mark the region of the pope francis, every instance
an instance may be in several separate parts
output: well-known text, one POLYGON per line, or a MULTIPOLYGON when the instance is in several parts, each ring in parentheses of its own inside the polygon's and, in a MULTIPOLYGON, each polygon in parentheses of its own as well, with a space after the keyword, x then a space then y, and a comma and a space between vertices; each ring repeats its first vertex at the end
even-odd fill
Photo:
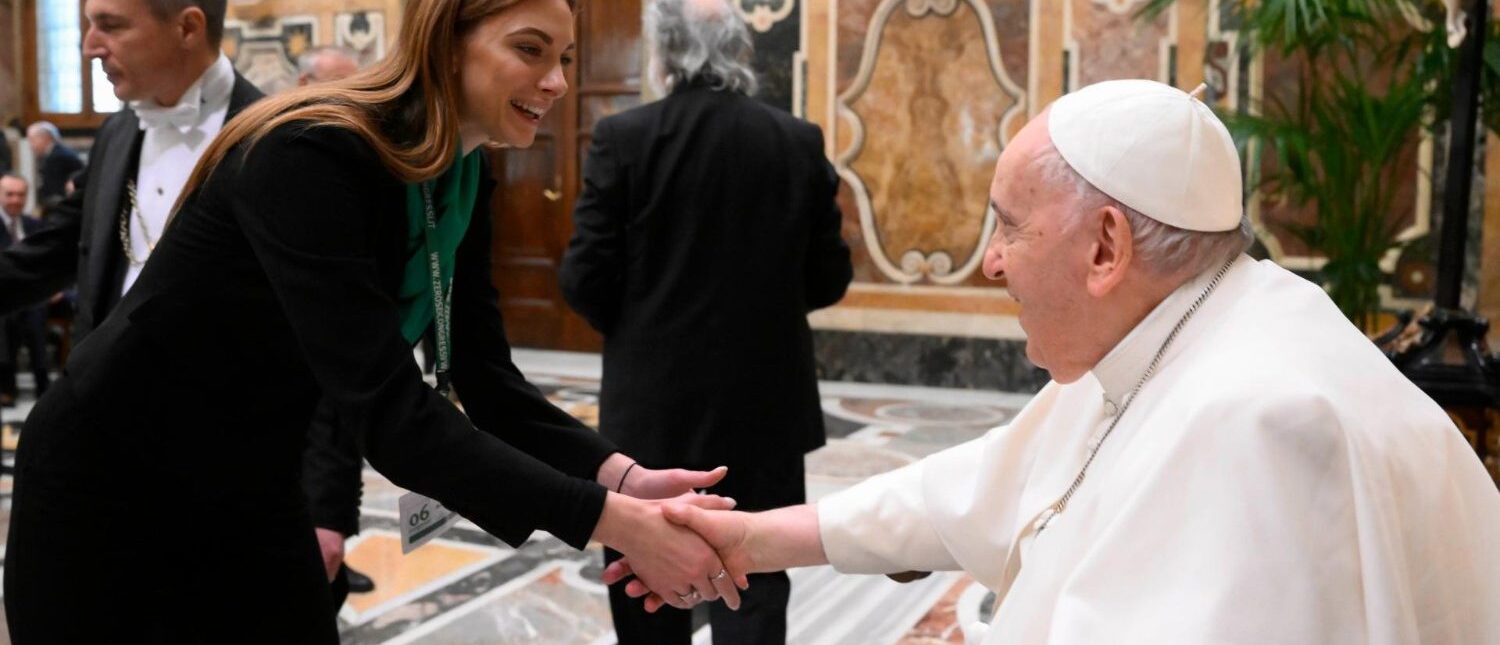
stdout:
MULTIPOLYGON (((1007 426, 809 505, 753 514, 670 507, 668 517, 705 535, 740 584, 744 573, 829 563, 843 573, 963 569, 999 597, 992 624, 965 630, 972 645, 1055 643, 1500 643, 1500 494, 1446 414, 1396 370, 1315 285, 1268 262, 1243 256, 1251 237, 1242 211, 1240 162, 1229 133, 1208 107, 1182 91, 1151 81, 1110 81, 1083 88, 1058 100, 1017 135, 999 159, 990 193, 997 226, 983 262, 987 277, 1006 279, 1027 335, 1027 356, 1054 379, 1007 426)), ((606 582, 629 576, 625 561, 606 571, 606 582)), ((626 592, 648 595, 634 580, 626 592)))

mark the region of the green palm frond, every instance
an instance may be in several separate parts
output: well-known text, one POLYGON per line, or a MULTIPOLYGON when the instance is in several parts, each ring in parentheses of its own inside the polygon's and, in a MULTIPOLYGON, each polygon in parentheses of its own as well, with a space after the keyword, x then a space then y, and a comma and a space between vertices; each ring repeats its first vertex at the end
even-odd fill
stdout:
MULTIPOLYGON (((1316 211, 1315 223, 1283 225, 1286 230, 1328 259, 1320 272, 1332 298, 1356 325, 1369 321, 1379 307, 1378 287, 1384 280, 1378 262, 1390 250, 1399 246, 1397 225, 1412 207, 1398 200, 1408 167, 1398 162, 1425 128, 1435 128, 1449 113, 1451 86, 1456 66, 1456 52, 1447 46, 1441 4, 1435 0, 1411 0, 1408 6, 1417 10, 1431 28, 1424 32, 1406 21, 1399 0, 1234 0, 1227 5, 1228 17, 1253 50, 1276 52, 1297 74, 1287 96, 1269 95, 1247 113, 1221 114, 1241 145, 1255 143, 1265 164, 1251 169, 1255 187, 1264 194, 1295 207, 1316 211)), ((1486 38, 1483 92, 1485 126, 1500 133, 1500 29, 1492 24, 1486 38)), ((1151 20, 1171 8, 1176 0, 1148 0, 1137 15, 1151 20)))
MULTIPOLYGON (((1301 48, 1319 49, 1332 43, 1347 39, 1351 33, 1376 29, 1401 11, 1396 0, 1257 0, 1250 2, 1239 0, 1228 5, 1232 20, 1239 30, 1249 34, 1252 43, 1259 47, 1289 52, 1301 48)), ((1153 19, 1169 9, 1177 0, 1149 0, 1138 11, 1138 18, 1153 19)))

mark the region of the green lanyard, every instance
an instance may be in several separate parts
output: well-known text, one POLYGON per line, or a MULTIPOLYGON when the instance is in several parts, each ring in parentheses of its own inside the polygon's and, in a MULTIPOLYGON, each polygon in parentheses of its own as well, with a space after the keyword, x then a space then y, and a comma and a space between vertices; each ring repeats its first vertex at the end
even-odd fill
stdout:
POLYGON ((436 390, 441 395, 447 398, 451 389, 449 370, 451 348, 450 344, 451 320, 452 279, 447 290, 443 290, 440 261, 440 254, 433 236, 436 230, 436 217, 432 194, 433 190, 431 180, 421 183, 425 212, 425 247, 428 257, 428 272, 430 277, 434 311, 433 323, 436 340, 436 390))

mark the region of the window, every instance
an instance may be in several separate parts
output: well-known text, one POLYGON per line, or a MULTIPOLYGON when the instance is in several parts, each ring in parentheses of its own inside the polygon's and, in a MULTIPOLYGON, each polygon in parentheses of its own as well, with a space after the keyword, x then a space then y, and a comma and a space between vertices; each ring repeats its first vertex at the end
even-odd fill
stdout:
POLYGON ((81 12, 83 0, 30 0, 24 4, 23 15, 30 38, 25 57, 26 116, 28 123, 42 119, 52 121, 63 127, 83 127, 98 126, 104 116, 121 108, 98 61, 85 61, 81 48, 85 25, 81 12))

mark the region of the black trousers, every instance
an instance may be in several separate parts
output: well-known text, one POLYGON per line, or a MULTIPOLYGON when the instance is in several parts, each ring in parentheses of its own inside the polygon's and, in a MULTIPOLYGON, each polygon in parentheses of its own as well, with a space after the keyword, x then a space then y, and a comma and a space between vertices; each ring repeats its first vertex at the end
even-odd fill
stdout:
POLYGON ((46 311, 45 305, 19 311, 3 318, 4 329, 0 333, 0 350, 4 350, 0 357, 0 392, 14 396, 17 392, 15 373, 17 356, 20 348, 25 346, 30 356, 30 366, 36 385, 37 398, 46 391, 49 385, 48 356, 45 331, 46 311))
POLYGON ((99 420, 76 416, 82 404, 69 378, 61 378, 31 412, 18 448, 4 567, 4 603, 11 642, 20 645, 63 643, 151 643, 190 644, 339 643, 337 628, 330 612, 330 588, 294 470, 282 465, 283 476, 237 490, 220 484, 195 488, 166 470, 134 467, 140 440, 155 430, 122 413, 99 420), (234 567, 235 583, 205 589, 205 581, 220 581, 226 561, 234 567), (120 482, 130 482, 130 491, 122 491, 120 482))
MULTIPOLYGON (((784 572, 749 575, 749 589, 741 592, 741 608, 734 612, 721 602, 710 603, 708 611, 714 645, 783 645, 786 641, 787 608, 791 587, 788 576, 784 572)), ((769 465, 732 467, 726 479, 708 492, 733 497, 738 503, 738 510, 751 511, 767 510, 804 503, 806 498, 803 460, 800 454, 784 462, 769 465)), ((609 589, 610 606, 619 645, 688 645, 694 630, 693 612, 663 606, 654 615, 644 611, 643 600, 627 597, 623 581, 609 589)), ((605 549, 605 565, 621 557, 619 553, 605 549)))
POLYGON ((330 583, 330 592, 335 618, 347 599, 349 592, 348 569, 346 564, 341 563, 338 571, 336 572, 335 577, 330 583))

